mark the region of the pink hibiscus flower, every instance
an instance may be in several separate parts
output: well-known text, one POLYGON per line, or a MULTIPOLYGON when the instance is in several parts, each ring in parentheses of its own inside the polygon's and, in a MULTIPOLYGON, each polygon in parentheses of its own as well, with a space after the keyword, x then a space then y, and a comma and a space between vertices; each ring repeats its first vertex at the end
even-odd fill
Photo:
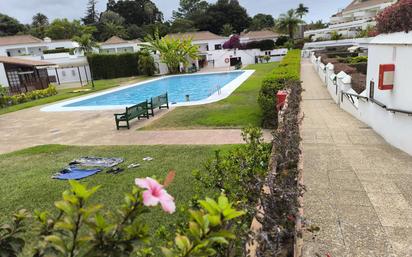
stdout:
POLYGON ((160 203, 164 211, 168 213, 174 213, 176 208, 173 197, 167 193, 167 191, 162 187, 164 186, 160 184, 155 180, 148 177, 144 179, 136 179, 135 184, 141 188, 146 189, 143 193, 143 204, 146 206, 155 206, 160 203))

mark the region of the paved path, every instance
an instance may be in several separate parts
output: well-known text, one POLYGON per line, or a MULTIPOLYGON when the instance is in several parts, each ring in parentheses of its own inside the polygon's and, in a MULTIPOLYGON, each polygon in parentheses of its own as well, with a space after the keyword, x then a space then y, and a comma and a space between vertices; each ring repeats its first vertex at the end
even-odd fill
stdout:
MULTIPOLYGON (((131 129, 116 130, 113 115, 114 111, 95 111, 73 112, 40 112, 41 106, 2 115, 0 115, 0 154, 22 149, 38 145, 51 144, 92 145, 147 145, 170 144, 234 144, 243 143, 240 129, 212 129, 190 130, 135 131, 139 128, 164 115, 167 111, 163 110, 156 113, 155 117, 148 120, 142 120, 133 122, 131 129)), ((271 136, 269 132, 265 131, 265 136, 266 140, 270 140, 271 136)))
POLYGON ((371 129, 339 108, 334 103, 309 62, 305 60, 302 67, 303 86, 305 90, 303 94, 303 109, 305 117, 303 127, 304 180, 308 190, 304 197, 304 215, 306 219, 321 229, 317 237, 313 238, 310 233, 304 233, 304 257, 324 256, 328 253, 333 257, 371 257, 380 256, 385 257, 394 256, 405 257, 412 256, 412 157, 401 151, 392 147, 371 129))

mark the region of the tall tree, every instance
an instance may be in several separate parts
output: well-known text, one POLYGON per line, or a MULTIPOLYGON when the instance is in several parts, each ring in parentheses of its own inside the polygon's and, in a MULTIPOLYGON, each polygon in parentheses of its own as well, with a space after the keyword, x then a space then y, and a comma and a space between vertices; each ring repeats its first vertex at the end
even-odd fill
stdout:
POLYGON ((259 13, 260 14, 256 14, 252 19, 249 29, 252 30, 261 30, 266 28, 270 28, 274 27, 275 23, 275 21, 272 15, 259 13))
POLYGON ((98 45, 94 40, 91 34, 89 34, 85 33, 80 36, 76 36, 71 39, 79 44, 79 49, 85 53, 89 53, 93 51, 93 48, 97 48, 98 46, 98 45))
POLYGON ((53 20, 47 28, 46 31, 45 35, 53 39, 71 39, 76 36, 80 36, 85 33, 91 34, 97 30, 94 26, 85 26, 81 24, 79 20, 75 20, 71 21, 65 18, 62 19, 57 19, 53 20))
POLYGON ((183 18, 178 18, 174 19, 171 25, 170 30, 171 33, 186 32, 192 32, 197 30, 194 25, 194 22, 191 20, 183 18))
POLYGON ((46 30, 49 25, 49 21, 47 16, 41 13, 38 13, 32 17, 32 21, 30 30, 30 34, 37 37, 42 38, 46 37, 45 36, 46 30))
POLYGON ((204 15, 196 22, 195 26, 201 30, 207 30, 217 34, 221 32, 224 24, 230 24, 233 28, 236 33, 239 33, 248 27, 250 23, 250 18, 247 13, 246 9, 239 4, 238 0, 218 0, 215 4, 211 4, 204 15))
POLYGON ((116 13, 112 11, 106 11, 101 14, 101 15, 98 26, 97 25, 100 35, 100 40, 104 41, 113 36, 125 37, 127 33, 125 27, 124 28, 125 19, 117 13, 116 13))
POLYGON ((295 34, 296 28, 297 28, 299 24, 303 23, 303 22, 299 17, 294 9, 291 9, 284 14, 280 14, 277 24, 278 29, 289 34, 290 39, 293 39, 295 34))
POLYGON ((23 25, 16 19, 7 15, 3 14, 0 13, 0 36, 8 36, 17 34, 17 33, 25 31, 25 26, 23 25))
POLYGON ((110 0, 107 5, 107 10, 112 11, 117 13, 125 19, 125 24, 129 25, 134 24, 138 26, 141 26, 145 24, 149 24, 157 22, 163 22, 163 15, 154 3, 150 0, 120 0, 116 1, 110 0))
POLYGON ((309 8, 305 6, 303 5, 305 4, 300 3, 297 9, 296 10, 297 17, 298 16, 299 16, 301 20, 308 12, 309 14, 309 8))
POLYGON ((177 11, 173 11, 173 18, 178 18, 183 19, 181 18, 192 20, 196 18, 196 16, 204 14, 209 6, 208 2, 203 0, 180 0, 180 5, 177 11))
POLYGON ((231 24, 224 24, 222 28, 221 35, 226 36, 226 37, 232 35, 234 32, 234 30, 231 24))
POLYGON ((89 0, 87 6, 86 14, 84 18, 82 18, 83 23, 86 25, 94 25, 98 22, 99 18, 98 11, 97 13, 96 6, 98 1, 96 0, 89 0))

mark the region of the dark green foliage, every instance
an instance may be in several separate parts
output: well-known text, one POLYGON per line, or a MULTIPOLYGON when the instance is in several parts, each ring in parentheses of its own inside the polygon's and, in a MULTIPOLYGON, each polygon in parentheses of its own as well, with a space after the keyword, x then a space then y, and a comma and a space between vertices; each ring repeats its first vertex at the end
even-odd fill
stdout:
POLYGON ((86 15, 85 16, 82 20, 85 25, 94 25, 98 22, 99 16, 99 15, 96 9, 97 0, 88 0, 86 15))
POLYGON ((11 257, 18 257, 25 245, 25 241, 22 237, 24 232, 26 231, 24 221, 30 216, 25 210, 21 210, 14 214, 12 218, 12 222, 8 224, 4 224, 0 226, 0 256, 11 257))
POLYGON ((289 41, 289 37, 285 36, 280 36, 276 41, 276 43, 275 41, 276 46, 280 47, 282 46, 289 41))
POLYGON ((5 107, 23 103, 55 95, 57 94, 57 91, 55 86, 50 85, 47 89, 36 90, 25 93, 18 94, 10 96, 6 94, 5 93, 4 88, 0 94, 0 108, 4 108, 5 107))
POLYGON ((127 77, 139 75, 138 61, 139 55, 138 53, 125 53, 121 54, 91 54, 87 56, 88 62, 91 68, 93 75, 93 79, 109 79, 123 77, 127 77))
POLYGON ((149 76, 153 76, 157 71, 157 68, 155 64, 154 59, 151 54, 147 51, 143 51, 139 52, 139 58, 138 63, 139 73, 142 74, 149 76))
POLYGON ((109 1, 107 5, 107 10, 112 11, 118 14, 125 19, 125 23, 129 25, 134 24, 138 26, 147 25, 145 24, 150 24, 163 21, 163 15, 152 1, 148 0, 121 0, 117 1, 109 1))
POLYGON ((263 51, 270 50, 272 50, 276 48, 275 43, 273 40, 267 39, 269 40, 253 41, 246 44, 246 49, 259 49, 263 51))
POLYGON ((249 29, 252 30, 260 30, 268 28, 273 28, 275 25, 275 21, 272 15, 259 13, 260 14, 256 14, 252 19, 249 29))
POLYGON ((236 33, 240 33, 249 26, 251 20, 247 13, 246 9, 240 5, 238 1, 234 0, 218 0, 215 4, 211 4, 206 11, 206 13, 200 17, 195 22, 196 27, 201 31, 205 30, 218 34, 222 31, 222 29, 225 24, 230 24, 233 28, 236 33))
POLYGON ((262 190, 264 180, 267 174, 268 164, 271 146, 263 142, 262 132, 260 128, 247 127, 241 133, 246 144, 238 147, 234 150, 224 154, 217 151, 214 159, 210 160, 205 166, 206 171, 194 171, 195 176, 202 186, 217 189, 216 191, 220 191, 225 192, 230 201, 235 202, 239 208, 246 210, 246 214, 238 224, 232 224, 236 230, 237 239, 235 244, 221 250, 219 256, 242 256, 243 248, 247 240, 251 222, 256 213, 257 200, 262 190))
POLYGON ((263 80, 261 90, 259 94, 258 102, 261 108, 263 113, 263 117, 262 126, 265 128, 276 128, 277 126, 278 113, 276 108, 277 104, 277 99, 276 95, 278 91, 284 89, 289 85, 291 81, 300 81, 300 50, 291 50, 284 58, 279 66, 269 75, 263 80))
POLYGON ((51 49, 43 50, 43 53, 46 54, 63 53, 68 53, 73 54, 75 49, 73 48, 62 48, 58 49, 51 49))
POLYGON ((25 29, 24 25, 21 24, 18 20, 7 15, 5 14, 1 14, 0 12, 0 36, 9 36, 14 35, 20 32, 23 32, 25 29))

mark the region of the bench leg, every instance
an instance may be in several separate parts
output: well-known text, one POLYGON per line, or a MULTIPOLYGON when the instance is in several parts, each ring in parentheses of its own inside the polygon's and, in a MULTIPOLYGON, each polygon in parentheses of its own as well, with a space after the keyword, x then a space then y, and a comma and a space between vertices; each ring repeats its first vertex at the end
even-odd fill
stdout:
POLYGON ((129 120, 127 120, 127 128, 130 129, 129 120))

